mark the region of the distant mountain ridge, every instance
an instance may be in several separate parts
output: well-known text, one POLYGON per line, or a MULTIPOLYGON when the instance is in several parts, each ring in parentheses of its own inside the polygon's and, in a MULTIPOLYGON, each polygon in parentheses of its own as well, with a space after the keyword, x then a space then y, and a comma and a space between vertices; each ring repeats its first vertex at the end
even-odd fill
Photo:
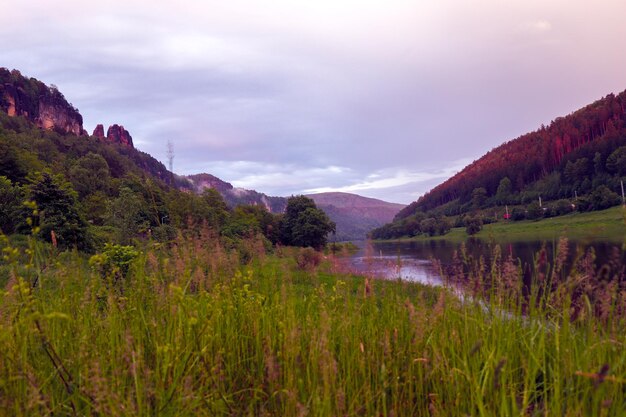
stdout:
POLYGON ((182 188, 187 188, 199 194, 205 189, 212 188, 218 191, 222 196, 227 204, 231 207, 244 204, 249 205, 257 205, 265 207, 269 212, 276 213, 280 213, 284 212, 287 203, 287 199, 283 197, 266 196, 268 195, 252 190, 235 187, 231 184, 213 175, 205 173, 190 175, 181 177, 190 183, 182 185, 182 188))
POLYGON ((391 221, 398 212, 406 206, 404 205, 395 203, 391 203, 377 199, 365 197, 354 194, 338 192, 330 192, 328 193, 310 194, 306 196, 312 198, 315 202, 317 206, 324 210, 327 214, 337 225, 336 239, 340 241, 349 240, 362 240, 366 238, 369 231, 391 221))
MULTIPOLYGON (((337 192, 310 194, 305 195, 314 200, 317 206, 323 210, 336 225, 335 239, 339 241, 354 240, 362 240, 366 238, 369 231, 391 221, 394 217, 405 205, 387 202, 354 194, 337 192)), ((283 213, 287 203, 287 197, 270 196, 259 192, 235 187, 231 184, 211 174, 204 173, 179 177, 180 188, 189 190, 199 194, 209 187, 218 191, 230 207, 244 204, 262 206, 272 213, 283 213)))

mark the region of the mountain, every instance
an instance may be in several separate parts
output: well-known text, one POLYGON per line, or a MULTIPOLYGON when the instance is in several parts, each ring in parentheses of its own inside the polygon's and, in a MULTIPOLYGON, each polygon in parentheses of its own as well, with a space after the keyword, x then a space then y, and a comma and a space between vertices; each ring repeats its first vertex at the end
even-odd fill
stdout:
MULTIPOLYGON (((0 109, 10 117, 22 116, 40 128, 45 130, 54 131, 60 134, 67 134, 87 137, 88 133, 83 129, 83 117, 76 108, 66 100, 64 96, 54 85, 48 86, 41 81, 23 76, 18 70, 10 70, 0 67, 0 109)), ((115 124, 109 127, 105 137, 103 126, 98 124, 92 136, 99 139, 133 148, 132 136, 123 127, 115 124)))
MULTIPOLYGON (((391 221, 396 214, 405 206, 401 204, 389 203, 384 201, 352 194, 334 192, 336 193, 323 193, 306 195, 314 200, 317 206, 323 210, 336 225, 335 239, 340 241, 365 239, 369 231, 391 221)), ((239 188, 210 174, 204 173, 180 177, 179 187, 200 194, 206 189, 214 189, 221 194, 228 206, 233 207, 239 205, 251 205, 262 206, 272 213, 283 213, 287 203, 287 198, 270 196, 256 191, 239 188)))
POLYGON ((287 203, 287 199, 283 197, 268 196, 257 191, 234 187, 233 185, 210 174, 204 173, 191 175, 181 177, 189 182, 181 188, 188 188, 199 195, 206 189, 212 188, 218 191, 222 196, 227 204, 231 207, 239 205, 255 205, 265 207, 270 213, 280 213, 284 212, 287 203))
MULTIPOLYGON (((348 193, 331 192, 305 195, 315 201, 317 207, 321 208, 336 225, 335 239, 339 241, 360 240, 365 239, 369 231, 391 221, 398 212, 406 206, 400 204, 392 203, 348 193)), ((270 196, 256 191, 239 188, 210 174, 204 173, 180 177, 179 187, 200 194, 206 189, 214 189, 220 193, 230 208, 239 205, 249 205, 262 206, 272 213, 283 213, 287 204, 287 198, 270 196)))
POLYGON ((391 221, 398 212, 406 206, 401 204, 391 203, 376 199, 360 196, 355 194, 336 192, 330 192, 328 193, 310 194, 306 196, 312 198, 318 207, 325 211, 329 218, 336 223, 336 238, 338 241, 351 240, 358 240, 365 239, 369 231, 391 221))
POLYGON ((378 240, 423 234, 444 234, 453 226, 467 226, 471 223, 481 224, 503 218, 514 220, 533 219, 556 216, 577 211, 601 210, 621 203, 621 181, 626 178, 626 92, 611 94, 564 117, 559 117, 546 126, 498 146, 400 211, 392 222, 372 231, 370 235, 378 240))
MULTIPOLYGON (((613 177, 617 172, 606 164, 611 153, 621 146, 626 145, 626 91, 617 95, 611 94, 567 116, 557 118, 549 125, 500 145, 466 167, 460 172, 436 187, 398 213, 396 220, 404 219, 420 211, 425 212, 440 208, 448 214, 456 214, 466 211, 463 206, 471 203, 473 191, 483 188, 486 200, 496 196, 502 180, 506 177, 510 182, 509 193, 513 196, 518 195, 520 204, 526 201, 541 194, 546 199, 569 198, 576 192, 579 196, 594 189, 593 181, 605 174, 613 177)), ((603 178, 612 191, 616 191, 613 179, 603 178)))

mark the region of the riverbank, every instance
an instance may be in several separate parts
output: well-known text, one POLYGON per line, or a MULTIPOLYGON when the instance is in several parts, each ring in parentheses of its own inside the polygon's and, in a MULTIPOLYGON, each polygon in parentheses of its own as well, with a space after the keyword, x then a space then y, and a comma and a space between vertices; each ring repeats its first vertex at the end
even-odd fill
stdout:
MULTIPOLYGON (((478 238, 499 241, 520 241, 537 240, 554 241, 562 237, 566 237, 572 240, 602 240, 617 243, 623 243, 626 236, 626 212, 622 206, 618 206, 606 210, 582 213, 575 213, 551 218, 536 220, 513 221, 501 222, 484 225, 482 231, 472 236, 478 238)), ((463 241, 470 237, 461 226, 453 229, 448 233, 441 236, 422 236, 389 240, 382 240, 379 242, 391 241, 438 240, 463 241)))

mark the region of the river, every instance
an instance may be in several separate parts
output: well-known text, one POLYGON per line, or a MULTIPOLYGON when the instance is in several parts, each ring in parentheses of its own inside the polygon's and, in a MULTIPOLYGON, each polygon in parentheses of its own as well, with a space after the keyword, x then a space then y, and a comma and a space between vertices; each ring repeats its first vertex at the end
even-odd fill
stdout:
MULTIPOLYGON (((442 285, 441 271, 432 260, 437 260, 444 268, 453 262, 455 252, 460 252, 461 242, 440 239, 427 240, 382 242, 353 242, 361 249, 349 258, 350 268, 355 272, 386 279, 395 279, 399 278, 431 285, 442 285)), ((566 270, 572 266, 576 259, 591 248, 596 252, 596 269, 609 262, 626 264, 626 258, 620 244, 608 241, 588 240, 586 241, 567 241, 568 255, 565 263, 566 270)), ((557 240, 545 242, 537 241, 510 241, 498 242, 502 256, 520 260, 524 264, 533 265, 538 252, 545 246, 548 261, 552 260, 558 244, 557 240)), ((464 242, 466 253, 474 258, 483 257, 488 262, 493 255, 496 243, 471 237, 464 242)))

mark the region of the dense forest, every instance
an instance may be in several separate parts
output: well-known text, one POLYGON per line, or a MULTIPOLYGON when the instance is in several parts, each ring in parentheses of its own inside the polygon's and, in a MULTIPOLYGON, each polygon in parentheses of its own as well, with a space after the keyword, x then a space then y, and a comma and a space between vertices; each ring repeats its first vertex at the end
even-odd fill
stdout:
POLYGON ((192 235, 208 230, 219 237, 226 246, 242 250, 246 238, 256 238, 268 246, 279 243, 297 246, 309 246, 319 249, 325 245, 328 234, 334 230, 334 225, 310 198, 299 196, 286 200, 286 214, 272 214, 260 205, 229 207, 217 190, 210 188, 199 194, 192 192, 189 180, 169 172, 161 162, 131 146, 112 142, 106 138, 87 135, 82 128, 82 118, 76 109, 66 101, 62 94, 34 79, 26 79, 17 72, 3 71, 3 105, 0 112, 0 230, 2 234, 19 236, 32 234, 62 249, 76 248, 82 251, 91 252, 101 249, 108 243, 127 245, 137 240, 171 241, 181 234, 192 235), (51 96, 55 98, 54 114, 46 116, 50 127, 41 126, 34 114, 41 111, 38 107, 51 96), (65 129, 68 114, 76 115, 77 130, 65 129))
POLYGON ((447 221, 457 226, 467 226, 472 222, 482 223, 497 220, 492 216, 495 208, 501 219, 519 220, 566 214, 573 210, 584 211, 605 209, 621 202, 621 180, 626 174, 626 91, 616 95, 611 94, 565 117, 557 118, 548 126, 505 143, 494 149, 399 212, 393 222, 373 231, 371 236, 384 239, 430 232, 420 224, 425 221, 439 223, 447 221), (492 213, 488 218, 484 214, 485 209, 492 213))

